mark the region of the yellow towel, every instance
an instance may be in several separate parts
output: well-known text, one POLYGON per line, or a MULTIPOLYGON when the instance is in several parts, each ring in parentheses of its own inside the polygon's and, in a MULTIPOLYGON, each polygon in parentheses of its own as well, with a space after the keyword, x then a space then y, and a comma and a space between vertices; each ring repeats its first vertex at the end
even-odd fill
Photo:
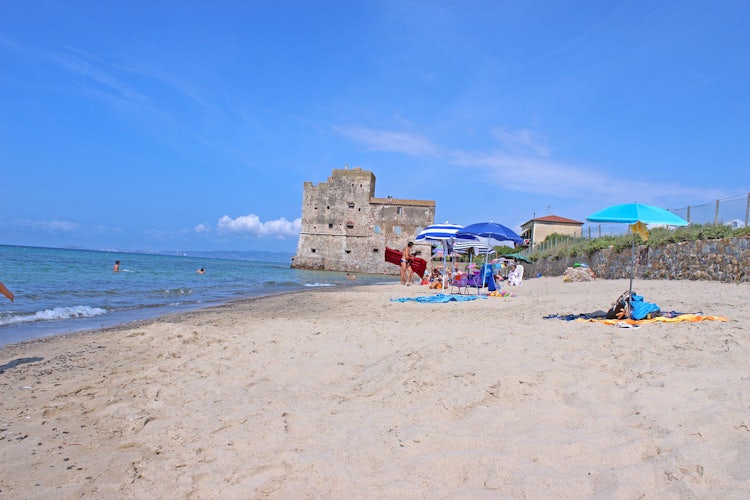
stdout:
POLYGON ((693 314, 683 314, 673 317, 658 316, 650 319, 636 320, 628 319, 624 320, 614 319, 606 319, 602 320, 596 319, 579 319, 576 321, 585 322, 600 322, 605 324, 614 325, 623 322, 633 325, 637 325, 649 323, 662 322, 696 322, 709 320, 725 322, 729 321, 728 318, 720 316, 713 316, 693 314))
POLYGON ((629 226, 632 231, 640 235, 640 236, 643 241, 647 241, 649 236, 648 230, 645 224, 640 221, 636 222, 636 223, 629 226))

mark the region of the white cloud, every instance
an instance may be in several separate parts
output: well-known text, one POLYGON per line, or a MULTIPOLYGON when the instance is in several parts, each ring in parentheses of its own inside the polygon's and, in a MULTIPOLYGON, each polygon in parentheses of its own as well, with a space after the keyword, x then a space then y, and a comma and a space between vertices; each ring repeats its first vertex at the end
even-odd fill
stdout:
POLYGON ((544 157, 549 156, 549 150, 541 137, 533 131, 528 129, 524 129, 515 131, 510 131, 499 128, 495 128, 490 131, 493 136, 507 149, 514 152, 529 152, 544 157))
POLYGON ((79 230, 80 225, 77 223, 66 221, 38 221, 22 220, 15 223, 17 225, 29 228, 35 231, 65 232, 79 230))
POLYGON ((427 139, 419 135, 402 132, 397 132, 378 130, 362 127, 334 127, 334 131, 356 142, 363 144, 371 150, 391 152, 398 152, 416 156, 421 155, 435 156, 437 153, 435 146, 427 139))
POLYGON ((194 229, 195 232, 201 234, 210 232, 211 230, 209 226, 201 223, 195 226, 194 229))
MULTIPOLYGON (((450 165, 462 167, 478 173, 488 182, 505 190, 573 199, 589 198, 604 202, 613 199, 636 200, 647 203, 651 200, 658 204, 674 199, 694 198, 705 199, 708 193, 702 188, 685 187, 677 182, 665 182, 650 178, 643 180, 607 169, 572 164, 550 158, 550 149, 542 136, 530 129, 510 130, 495 127, 489 131, 499 143, 499 149, 482 151, 454 150, 443 150, 424 137, 416 134, 371 129, 364 127, 335 127, 337 132, 355 142, 361 143, 374 150, 408 154, 414 156, 427 156, 441 160, 450 165)), ((719 196, 719 192, 708 196, 719 196)))
POLYGON ((262 222, 258 216, 254 214, 240 216, 234 219, 226 215, 222 217, 218 220, 217 227, 218 233, 227 234, 231 233, 238 234, 247 234, 262 237, 276 237, 280 238, 289 237, 295 237, 299 235, 301 226, 301 219, 296 219, 293 221, 289 221, 283 217, 272 221, 262 222))

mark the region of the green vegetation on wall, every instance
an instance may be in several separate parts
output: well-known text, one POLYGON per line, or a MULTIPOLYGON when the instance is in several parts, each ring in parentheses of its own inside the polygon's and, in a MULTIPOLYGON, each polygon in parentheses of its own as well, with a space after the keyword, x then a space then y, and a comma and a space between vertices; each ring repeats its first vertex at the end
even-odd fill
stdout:
MULTIPOLYGON (((533 260, 540 258, 571 257, 584 255, 589 256, 600 250, 612 247, 614 251, 618 252, 631 247, 633 243, 633 234, 618 236, 606 236, 594 239, 576 238, 555 233, 547 237, 544 242, 544 250, 535 250, 528 256, 533 260)), ((644 243, 640 236, 635 234, 635 245, 645 245, 654 248, 677 242, 688 241, 708 240, 735 237, 750 236, 750 227, 746 227, 734 229, 728 226, 718 225, 692 225, 672 230, 664 228, 655 228, 649 231, 648 241, 644 243)))

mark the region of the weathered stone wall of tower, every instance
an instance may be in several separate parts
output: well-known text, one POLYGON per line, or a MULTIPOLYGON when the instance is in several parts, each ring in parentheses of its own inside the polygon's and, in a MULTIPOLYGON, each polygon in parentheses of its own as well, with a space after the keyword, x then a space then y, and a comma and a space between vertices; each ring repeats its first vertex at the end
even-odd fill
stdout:
MULTIPOLYGON (((375 177, 373 173, 356 168, 351 170, 334 169, 327 182, 316 185, 305 181, 303 195, 301 232, 296 255, 291 266, 296 268, 367 273, 380 273, 395 274, 399 271, 398 267, 384 261, 385 246, 402 249, 423 228, 434 222, 435 201, 408 200, 389 198, 375 198, 375 177)), ((427 258, 431 247, 425 245, 422 249, 427 258)))

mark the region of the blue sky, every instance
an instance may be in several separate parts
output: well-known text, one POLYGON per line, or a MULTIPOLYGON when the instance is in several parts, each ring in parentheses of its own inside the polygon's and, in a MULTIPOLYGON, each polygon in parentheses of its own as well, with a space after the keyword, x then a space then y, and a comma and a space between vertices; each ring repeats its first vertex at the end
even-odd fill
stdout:
POLYGON ((608 205, 636 201, 673 209, 750 192, 750 2, 742 1, 325 1, 80 1, 0 0, 0 243, 130 250, 265 250, 295 252, 304 181, 325 182, 333 168, 358 166, 376 173, 376 196, 436 200, 436 221, 463 224, 491 220, 516 228, 533 217, 552 214, 579 220, 608 205))

